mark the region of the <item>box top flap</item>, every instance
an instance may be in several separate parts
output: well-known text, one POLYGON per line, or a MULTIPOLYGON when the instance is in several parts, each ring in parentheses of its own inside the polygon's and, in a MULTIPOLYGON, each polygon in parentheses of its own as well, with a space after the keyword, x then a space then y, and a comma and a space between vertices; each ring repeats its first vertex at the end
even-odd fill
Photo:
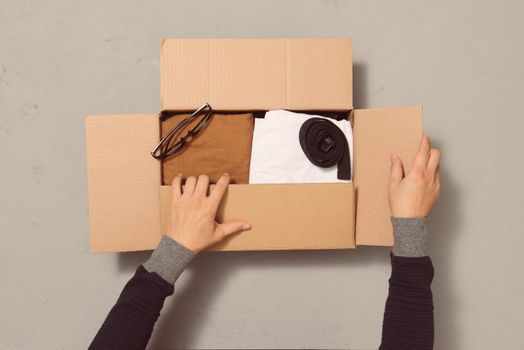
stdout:
POLYGON ((257 110, 282 109, 305 110, 352 110, 352 47, 350 39, 164 39, 161 44, 160 65, 160 87, 162 110, 194 110, 207 101, 215 110, 257 110))
MULTIPOLYGON (((264 184, 242 185, 230 185, 218 213, 218 219, 223 222, 242 219, 253 225, 251 230, 234 235, 210 249, 215 251, 250 250, 320 249, 355 248, 354 225, 354 194, 352 184, 264 184)), ((166 232, 172 191, 171 186, 161 186, 161 210, 162 232, 166 232)))
POLYGON ((154 246, 160 238, 160 210, 159 205, 160 163, 148 153, 159 139, 159 125, 158 116, 152 115, 107 115, 86 117, 86 140, 87 148, 90 242, 90 250, 94 252, 143 250, 154 246), (150 233, 144 236, 144 232, 150 233))
POLYGON ((354 110, 354 179, 356 190, 357 211, 356 216, 356 245, 393 245, 392 227, 389 221, 390 213, 388 201, 388 189, 390 166, 390 157, 392 153, 399 155, 407 172, 416 153, 422 132, 422 107, 409 107, 376 109, 354 110))

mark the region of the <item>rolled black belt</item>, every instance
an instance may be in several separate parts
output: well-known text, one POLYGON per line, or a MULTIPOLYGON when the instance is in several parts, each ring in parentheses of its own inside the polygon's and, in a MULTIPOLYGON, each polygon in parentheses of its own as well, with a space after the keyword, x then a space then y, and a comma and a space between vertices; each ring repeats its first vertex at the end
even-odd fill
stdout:
POLYGON ((349 146, 346 137, 340 128, 332 122, 326 119, 318 118, 311 118, 304 122, 301 127, 299 133, 299 140, 304 153, 311 162, 319 167, 326 168, 332 167, 338 164, 337 174, 337 178, 343 180, 351 180, 351 174, 350 157, 349 146))

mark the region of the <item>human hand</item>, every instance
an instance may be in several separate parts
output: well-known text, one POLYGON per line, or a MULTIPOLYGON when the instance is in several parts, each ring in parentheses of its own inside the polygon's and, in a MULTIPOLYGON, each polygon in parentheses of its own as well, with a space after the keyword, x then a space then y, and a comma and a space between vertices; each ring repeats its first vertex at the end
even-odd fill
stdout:
POLYGON ((428 216, 439 197, 440 193, 440 172, 439 168, 440 152, 438 149, 431 148, 429 138, 425 133, 421 139, 419 147, 411 168, 409 172, 405 175, 402 162, 397 155, 391 155, 391 166, 389 186, 389 203, 391 211, 393 217, 414 218, 423 218, 428 216))
POLYGON ((212 245, 221 241, 226 237, 234 233, 251 229, 251 225, 244 221, 237 221, 226 223, 219 223, 215 220, 218 207, 227 189, 230 179, 229 174, 225 174, 221 176, 210 195, 207 195, 209 184, 209 177, 206 175, 199 175, 198 180, 192 176, 187 178, 183 191, 181 185, 183 175, 179 174, 174 179, 172 183, 172 193, 171 218, 168 230, 167 235, 194 252, 198 252, 212 245))

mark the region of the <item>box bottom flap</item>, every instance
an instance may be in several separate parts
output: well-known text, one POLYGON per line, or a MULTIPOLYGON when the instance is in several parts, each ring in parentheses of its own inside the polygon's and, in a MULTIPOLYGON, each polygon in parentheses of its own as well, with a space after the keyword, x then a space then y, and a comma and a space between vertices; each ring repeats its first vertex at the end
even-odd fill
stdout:
MULTIPOLYGON (((331 249, 355 248, 355 243, 354 226, 355 228, 354 193, 353 184, 258 184, 247 185, 231 184, 219 210, 218 217, 219 221, 223 222, 242 219, 253 225, 251 230, 237 234, 210 248, 209 251, 274 250, 331 249)), ((167 232, 172 191, 171 186, 161 186, 160 190, 161 208, 161 229, 163 233, 167 232)))

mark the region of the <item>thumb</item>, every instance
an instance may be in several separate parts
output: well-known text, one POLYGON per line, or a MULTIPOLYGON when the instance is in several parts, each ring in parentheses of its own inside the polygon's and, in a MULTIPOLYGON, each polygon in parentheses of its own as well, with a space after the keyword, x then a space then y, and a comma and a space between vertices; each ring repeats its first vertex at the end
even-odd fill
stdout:
POLYGON ((404 176, 404 172, 403 165, 401 160, 397 155, 393 154, 392 153, 391 158, 391 159, 390 182, 397 183, 401 181, 402 180, 404 176))
POLYGON ((250 230, 252 226, 248 223, 244 221, 235 221, 233 222, 218 224, 217 232, 218 230, 222 237, 225 237, 230 235, 241 231, 250 230))

